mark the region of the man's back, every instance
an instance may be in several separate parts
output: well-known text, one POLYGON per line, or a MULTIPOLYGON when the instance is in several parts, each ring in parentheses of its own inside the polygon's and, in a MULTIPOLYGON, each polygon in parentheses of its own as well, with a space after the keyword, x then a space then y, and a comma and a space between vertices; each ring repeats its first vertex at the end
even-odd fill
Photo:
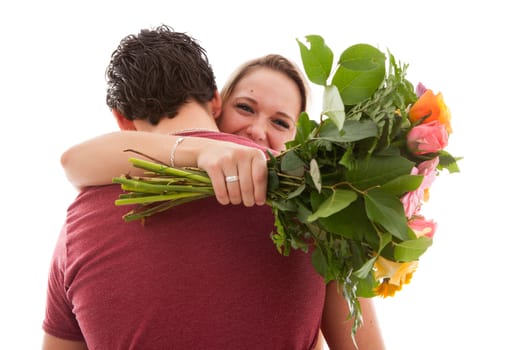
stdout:
POLYGON ((62 338, 81 341, 83 333, 89 349, 308 349, 314 345, 322 314, 325 286, 321 277, 315 272, 310 261, 311 255, 296 250, 288 257, 280 256, 268 235, 273 231, 273 216, 269 207, 222 206, 213 198, 194 201, 148 218, 143 226, 140 222, 123 223, 122 217, 131 207, 115 207, 114 202, 121 190, 116 184, 84 190, 69 209, 64 232, 57 246, 55 264, 52 268, 54 285, 44 328, 49 333, 62 338), (75 315, 66 314, 68 307, 75 315), (76 329, 75 318, 80 328, 76 329))

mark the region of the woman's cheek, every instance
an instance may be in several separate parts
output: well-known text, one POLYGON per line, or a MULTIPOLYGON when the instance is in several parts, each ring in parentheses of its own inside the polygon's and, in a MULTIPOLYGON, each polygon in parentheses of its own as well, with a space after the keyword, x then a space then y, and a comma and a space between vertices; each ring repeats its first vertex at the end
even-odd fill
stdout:
POLYGON ((285 143, 292 139, 287 137, 289 135, 284 136, 278 135, 280 136, 270 138, 270 147, 275 150, 280 151, 282 151, 286 149, 285 143))
POLYGON ((219 128, 222 132, 234 134, 235 133, 241 128, 240 122, 237 122, 235 117, 233 115, 229 114, 224 114, 218 122, 218 126, 219 128))

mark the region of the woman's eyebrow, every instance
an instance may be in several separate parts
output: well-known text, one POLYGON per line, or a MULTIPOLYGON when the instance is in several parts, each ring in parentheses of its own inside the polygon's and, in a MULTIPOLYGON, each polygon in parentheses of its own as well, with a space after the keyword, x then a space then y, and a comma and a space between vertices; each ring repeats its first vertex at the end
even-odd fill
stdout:
MULTIPOLYGON (((255 99, 249 96, 245 96, 241 95, 234 98, 235 103, 236 102, 238 102, 238 100, 246 100, 254 104, 255 105, 259 105, 258 101, 255 99)), ((295 121, 293 117, 289 114, 283 111, 277 111, 275 114, 279 115, 285 118, 290 119, 294 124, 295 122, 295 121)))

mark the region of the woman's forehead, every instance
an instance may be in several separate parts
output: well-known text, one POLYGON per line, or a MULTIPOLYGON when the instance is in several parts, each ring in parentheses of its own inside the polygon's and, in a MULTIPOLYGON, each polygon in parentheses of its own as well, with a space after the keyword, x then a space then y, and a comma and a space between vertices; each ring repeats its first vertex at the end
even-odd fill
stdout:
POLYGON ((233 95, 245 95, 245 97, 250 97, 265 101, 266 100, 282 101, 289 100, 289 105, 298 106, 300 109, 300 92, 294 81, 285 74, 266 67, 261 67, 251 71, 239 80, 233 91, 233 95))

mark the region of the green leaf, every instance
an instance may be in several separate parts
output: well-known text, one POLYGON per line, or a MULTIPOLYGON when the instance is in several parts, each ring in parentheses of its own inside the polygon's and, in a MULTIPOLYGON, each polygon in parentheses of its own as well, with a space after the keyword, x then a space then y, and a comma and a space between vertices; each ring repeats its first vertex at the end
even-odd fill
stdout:
POLYGON ((423 236, 413 240, 408 240, 401 243, 395 245, 394 252, 394 256, 397 261, 404 262, 413 261, 418 259, 432 244, 432 239, 423 236))
POLYGON ((401 156, 395 155, 393 156, 373 156, 367 159, 349 159, 345 157, 343 159, 340 163, 348 169, 346 180, 353 184, 357 188, 365 190, 373 186, 382 185, 403 175, 410 174, 415 163, 401 156))
MULTIPOLYGON (((381 233, 380 236, 379 247, 377 251, 378 255, 391 241, 392 243, 392 235, 388 233, 381 233)), ((409 232, 410 234, 410 229, 409 232)))
POLYGON ((367 44, 357 44, 344 51, 339 61, 339 65, 332 79, 332 84, 337 86, 345 105, 355 105, 369 98, 374 94, 384 81, 386 73, 385 64, 386 56, 379 50, 367 44))
POLYGON ((448 169, 449 173, 453 173, 460 172, 459 166, 457 165, 457 161, 463 159, 460 157, 461 158, 456 158, 447 152, 443 150, 442 150, 438 152, 439 158, 439 163, 438 168, 439 170, 444 169, 448 169))
POLYGON ((372 272, 365 277, 367 278, 359 279, 358 281, 356 294, 360 297, 371 298, 375 296, 374 290, 377 285, 377 281, 376 281, 372 272))
POLYGON ((373 267, 376 260, 376 257, 374 257, 365 262, 358 270, 353 272, 354 275, 359 278, 362 279, 366 278, 370 273, 371 272, 373 267))
POLYGON ((308 222, 308 218, 311 214, 312 213, 311 210, 304 205, 299 201, 297 201, 296 217, 299 221, 303 223, 307 223, 308 222))
POLYGON ((364 193, 366 212, 369 219, 383 227, 388 232, 394 236, 402 240, 407 240, 409 230, 406 219, 403 206, 399 199, 395 196, 384 191, 378 188, 376 188, 364 193))
POLYGON ((311 138, 313 132, 318 125, 315 121, 310 119, 308 114, 305 111, 300 113, 296 127, 297 131, 294 140, 290 141, 286 143, 287 149, 289 149, 297 145, 304 144, 307 140, 311 138))
POLYGON ((357 241, 361 241, 364 239, 370 244, 375 247, 379 244, 377 235, 367 216, 364 205, 364 200, 358 199, 342 210, 325 218, 319 218, 319 222, 327 231, 335 233, 347 238, 357 241))
POLYGON ((312 222, 322 217, 327 217, 343 209, 349 205, 358 198, 357 193, 351 190, 334 189, 332 194, 323 202, 321 204, 317 210, 308 217, 308 221, 312 222))
POLYGON ((288 194, 287 199, 291 199, 296 197, 300 195, 305 189, 306 188, 305 184, 302 184, 299 186, 293 191, 288 194))
POLYGON ((297 206, 294 202, 287 200, 271 200, 270 203, 272 207, 279 210, 279 211, 286 212, 293 212, 297 211, 297 206))
POLYGON ((276 229, 270 236, 277 249, 279 253, 285 256, 289 255, 290 248, 287 239, 287 235, 281 221, 278 210, 274 205, 272 208, 274 215, 274 225, 276 229))
POLYGON ((310 162, 310 170, 309 172, 315 187, 320 194, 321 191, 322 183, 320 171, 319 167, 315 158, 313 158, 310 162))
POLYGON ((342 129, 339 131, 333 123, 324 123, 320 129, 319 136, 329 141, 336 142, 352 142, 361 140, 367 138, 376 137, 378 133, 376 124, 370 120, 359 121, 351 120, 345 120, 342 129))
POLYGON ((324 91, 323 102, 323 107, 322 114, 330 118, 336 126, 338 130, 342 129, 345 118, 345 110, 343 102, 340 95, 339 91, 336 86, 331 85, 325 87, 324 91))
POLYGON ((402 175, 390 181, 381 186, 384 191, 395 195, 399 195, 416 190, 421 184, 423 180, 424 176, 420 175, 402 175))
POLYGON ((383 81, 385 74, 385 69, 379 70, 362 72, 350 70, 340 66, 336 71, 332 80, 332 84, 338 87, 344 104, 349 106, 357 104, 371 97, 383 81))
POLYGON ((368 44, 356 44, 346 49, 340 56, 339 64, 347 69, 355 71, 367 71, 380 69, 385 67, 386 56, 382 51, 368 44))
POLYGON ((281 166, 281 171, 287 174, 294 176, 303 176, 305 169, 305 164, 301 158, 293 151, 287 151, 282 155, 281 166))
POLYGON ((267 188, 268 192, 271 192, 277 190, 279 187, 279 178, 275 169, 268 169, 268 183, 267 188))
POLYGON ((321 249, 317 248, 312 254, 312 263, 316 271, 322 276, 326 278, 328 274, 328 262, 321 249))
POLYGON ((308 78, 312 83, 320 85, 326 85, 326 82, 331 73, 333 62, 333 53, 329 47, 325 43, 323 38, 318 35, 310 35, 305 37, 310 44, 310 49, 304 44, 297 39, 305 72, 308 78))

